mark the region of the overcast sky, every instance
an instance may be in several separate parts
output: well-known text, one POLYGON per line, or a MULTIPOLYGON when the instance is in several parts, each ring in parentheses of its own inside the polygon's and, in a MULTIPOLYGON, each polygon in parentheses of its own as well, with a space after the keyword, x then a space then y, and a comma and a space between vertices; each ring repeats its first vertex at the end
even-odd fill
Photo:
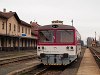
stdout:
POLYGON ((74 23, 74 25, 79 32, 80 32, 82 39, 86 41, 86 38, 89 37, 94 37, 94 36, 96 30, 97 36, 97 40, 100 35, 100 0, 0 0, 0 11, 2 11, 4 7, 8 11, 12 11, 17 12, 17 13, 19 17, 19 18, 29 23, 31 22, 29 21, 34 21, 34 20, 38 22, 41 25, 51 24, 51 21, 54 20, 60 20, 64 21, 64 24, 71 24, 71 20, 73 19, 74 23))

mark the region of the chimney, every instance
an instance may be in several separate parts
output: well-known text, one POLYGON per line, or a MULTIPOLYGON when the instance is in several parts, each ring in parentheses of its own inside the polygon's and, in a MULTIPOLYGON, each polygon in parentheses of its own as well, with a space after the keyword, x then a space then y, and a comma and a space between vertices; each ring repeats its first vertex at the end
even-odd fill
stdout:
POLYGON ((8 11, 11 12, 13 11, 8 11))
POLYGON ((30 24, 32 24, 32 21, 30 21, 30 24))
POLYGON ((4 14, 6 11, 5 7, 3 10, 4 14))

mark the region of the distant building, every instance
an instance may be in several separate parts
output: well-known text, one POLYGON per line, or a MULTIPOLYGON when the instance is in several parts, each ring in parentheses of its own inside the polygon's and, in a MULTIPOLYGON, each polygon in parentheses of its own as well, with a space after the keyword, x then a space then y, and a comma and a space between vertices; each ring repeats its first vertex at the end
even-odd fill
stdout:
POLYGON ((93 37, 92 39, 92 37, 88 37, 87 40, 87 45, 88 47, 92 46, 93 37))
POLYGON ((81 46, 84 46, 84 43, 82 39, 81 42, 81 46))
MULTIPOLYGON (((31 22, 33 21, 30 22, 31 26, 31 31, 32 37, 35 37, 33 38, 38 39, 37 35, 38 37, 38 28, 40 25, 36 22, 31 22)), ((34 43, 35 47, 36 49, 37 44, 37 40, 36 39, 34 43)))
POLYGON ((16 12, 11 12, 13 11, 6 12, 6 10, 5 8, 3 12, 0 12, 0 50, 5 50, 3 51, 8 50, 25 50, 34 49, 34 41, 37 39, 32 37, 31 36, 31 25, 27 23, 26 22, 21 20, 17 14, 16 12))
POLYGON ((91 43, 92 47, 96 47, 97 45, 96 39, 95 41, 93 38, 92 43, 92 45, 91 43))
POLYGON ((100 46, 100 44, 98 40, 97 42, 97 46, 100 46))

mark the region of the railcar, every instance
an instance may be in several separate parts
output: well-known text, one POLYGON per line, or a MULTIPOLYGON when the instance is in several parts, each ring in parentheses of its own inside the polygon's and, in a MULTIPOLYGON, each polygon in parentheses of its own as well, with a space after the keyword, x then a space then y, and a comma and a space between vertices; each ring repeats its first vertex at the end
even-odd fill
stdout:
POLYGON ((40 26, 38 29, 38 38, 37 53, 38 57, 40 58, 42 63, 45 65, 67 65, 74 61, 74 60, 78 58, 78 57, 81 53, 81 37, 79 33, 74 26, 61 24, 52 24, 50 25, 40 26))

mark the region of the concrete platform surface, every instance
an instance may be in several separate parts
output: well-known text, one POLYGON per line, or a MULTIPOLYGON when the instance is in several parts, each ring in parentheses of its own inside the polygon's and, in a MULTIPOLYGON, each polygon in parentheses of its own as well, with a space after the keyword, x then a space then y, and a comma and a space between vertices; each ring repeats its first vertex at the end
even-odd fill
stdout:
POLYGON ((91 53, 89 49, 86 49, 82 60, 80 66, 78 70, 77 75, 100 75, 100 70, 96 62, 95 61, 95 60, 91 53))

